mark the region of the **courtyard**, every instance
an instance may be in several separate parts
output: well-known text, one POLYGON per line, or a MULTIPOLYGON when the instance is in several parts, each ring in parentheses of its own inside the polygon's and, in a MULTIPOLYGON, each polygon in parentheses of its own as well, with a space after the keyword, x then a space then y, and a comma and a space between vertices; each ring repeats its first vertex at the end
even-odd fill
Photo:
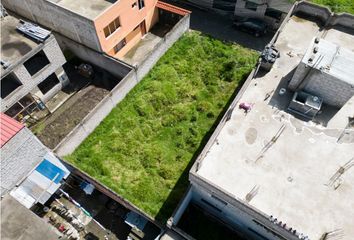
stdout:
POLYGON ((188 172, 195 158, 203 147, 210 134, 232 98, 255 65, 258 56, 256 52, 235 44, 220 41, 194 31, 187 33, 171 47, 150 72, 112 111, 87 139, 70 155, 64 158, 70 162, 104 184, 160 222, 165 222, 175 208, 182 197, 188 186, 188 172))

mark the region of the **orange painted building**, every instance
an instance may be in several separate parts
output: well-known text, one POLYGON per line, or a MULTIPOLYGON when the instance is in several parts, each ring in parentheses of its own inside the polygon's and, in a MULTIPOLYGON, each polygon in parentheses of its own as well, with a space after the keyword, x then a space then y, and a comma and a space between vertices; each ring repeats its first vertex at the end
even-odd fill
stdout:
POLYGON ((24 17, 40 24, 94 50, 105 53, 116 58, 121 58, 140 41, 140 40, 159 20, 159 9, 163 9, 168 12, 172 12, 178 15, 184 15, 190 12, 156 0, 2 0, 2 4, 9 10, 13 11, 24 17))
POLYGON ((157 0, 122 0, 115 3, 96 18, 94 19, 94 23, 99 41, 102 51, 111 56, 118 58, 122 57, 151 29, 154 24, 158 22, 158 11, 156 7, 157 0))

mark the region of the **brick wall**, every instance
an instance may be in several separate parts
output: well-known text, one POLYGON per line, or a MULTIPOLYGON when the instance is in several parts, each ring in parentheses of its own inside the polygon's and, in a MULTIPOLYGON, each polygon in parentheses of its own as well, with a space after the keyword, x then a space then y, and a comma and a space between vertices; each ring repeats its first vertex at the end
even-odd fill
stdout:
POLYGON ((44 156, 48 151, 46 147, 35 137, 29 129, 25 128, 21 130, 1 148, 1 197, 13 188, 22 180, 42 161, 44 156))
MULTIPOLYGON (((18 65, 14 68, 12 72, 18 79, 22 84, 19 88, 9 95, 4 99, 2 99, 1 110, 3 112, 10 108, 14 104, 37 87, 37 85, 46 79, 50 75, 55 72, 62 67, 66 60, 59 46, 54 37, 51 37, 46 41, 42 47, 40 47, 26 55, 18 65), (50 63, 37 73, 32 77, 22 63, 37 53, 42 50, 43 50, 50 63)), ((51 96, 61 89, 61 85, 55 92, 52 91, 42 97, 48 99, 49 93, 51 96)))
POLYGON ((339 107, 339 108, 345 105, 345 104, 354 94, 354 86, 346 82, 320 71, 316 69, 312 69, 312 71, 310 67, 304 67, 306 66, 302 61, 298 66, 295 72, 293 77, 288 86, 291 90, 296 91, 300 89, 317 96, 321 97, 324 101, 326 103, 332 106, 339 107), (302 81, 305 77, 307 80, 302 81))

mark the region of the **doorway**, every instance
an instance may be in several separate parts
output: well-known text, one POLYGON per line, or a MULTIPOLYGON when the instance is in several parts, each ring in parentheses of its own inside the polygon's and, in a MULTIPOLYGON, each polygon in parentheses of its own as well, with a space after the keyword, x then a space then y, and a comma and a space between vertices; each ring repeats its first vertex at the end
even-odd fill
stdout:
POLYGON ((140 23, 140 27, 142 35, 143 36, 145 36, 147 32, 146 29, 146 25, 145 20, 140 23))

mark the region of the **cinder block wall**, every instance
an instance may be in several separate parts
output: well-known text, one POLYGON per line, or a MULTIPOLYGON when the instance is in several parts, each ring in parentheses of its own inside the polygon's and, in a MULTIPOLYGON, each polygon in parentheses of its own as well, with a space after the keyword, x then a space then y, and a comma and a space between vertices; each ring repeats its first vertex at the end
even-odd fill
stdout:
POLYGON ((336 78, 330 75, 325 72, 322 72, 316 69, 312 69, 301 62, 298 66, 295 72, 293 77, 288 86, 293 91, 303 90, 307 92, 320 97, 323 98, 324 102, 332 106, 339 107, 339 108, 345 105, 345 104, 354 94, 354 86, 346 82, 336 78))
POLYGON ((348 83, 340 80, 324 72, 319 71, 314 69, 314 73, 311 76, 309 81, 303 89, 308 92, 321 97, 325 103, 339 108, 343 107, 348 100, 354 95, 354 86, 352 86, 348 83))
MULTIPOLYGON (((2 99, 1 110, 3 112, 10 108, 14 104, 37 87, 37 85, 46 79, 50 75, 55 72, 59 70, 66 61, 66 60, 59 46, 54 37, 52 37, 45 42, 43 47, 39 47, 36 51, 33 51, 26 55, 18 66, 14 68, 12 72, 18 79, 23 84, 20 87, 4 99, 2 99), (50 63, 37 73, 32 77, 22 63, 37 53, 42 50, 45 53, 50 63)), ((53 91, 48 92, 46 95, 43 95, 44 101, 49 98, 49 94, 52 96, 60 90, 62 86, 61 85, 55 92, 53 91)))
POLYGON ((33 169, 42 161, 43 157, 48 151, 48 150, 32 133, 29 129, 23 128, 11 139, 1 148, 1 196, 2 196, 15 187, 16 184, 21 180, 33 169))

